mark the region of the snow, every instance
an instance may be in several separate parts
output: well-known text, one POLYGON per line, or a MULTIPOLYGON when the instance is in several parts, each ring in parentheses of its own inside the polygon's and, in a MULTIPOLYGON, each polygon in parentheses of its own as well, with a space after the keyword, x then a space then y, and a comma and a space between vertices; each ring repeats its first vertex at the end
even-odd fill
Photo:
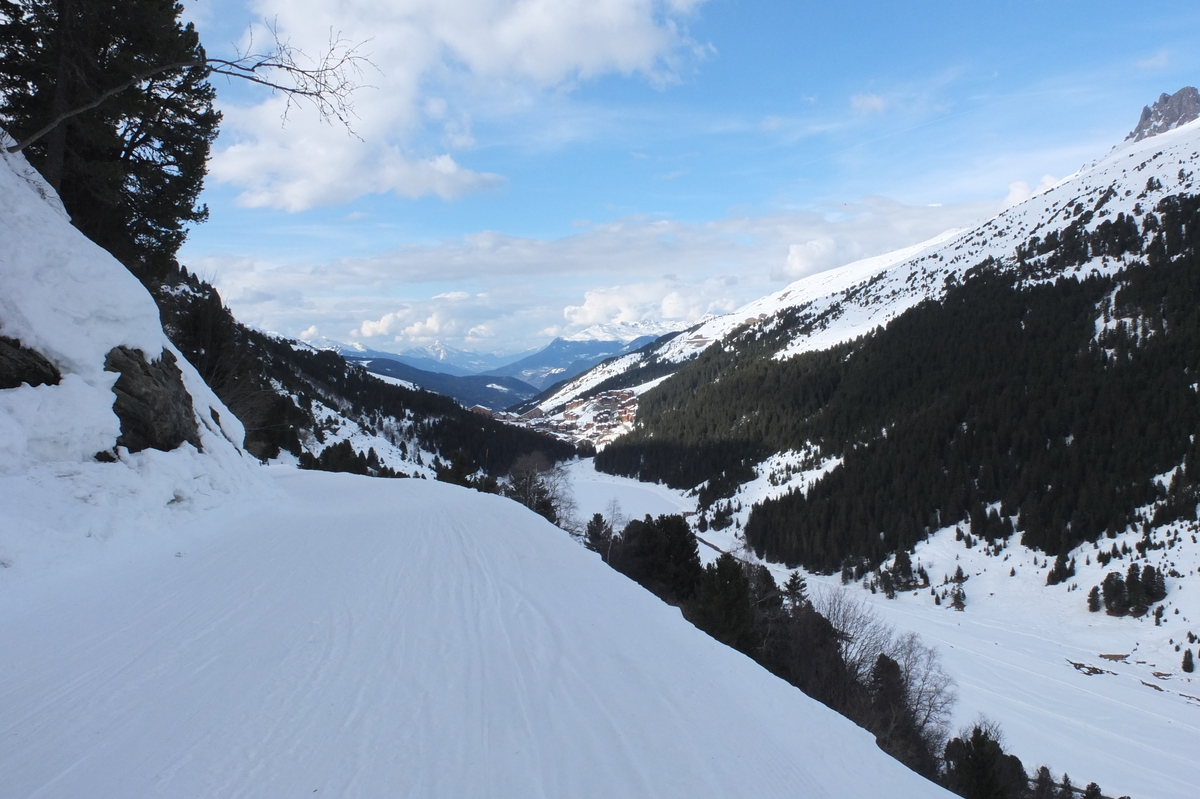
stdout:
POLYGON ((0 542, 0 562, 8 567, 4 575, 33 573, 84 557, 101 542, 116 537, 152 536, 185 508, 205 507, 264 484, 240 448, 244 429, 163 334, 156 303, 129 272, 72 228, 54 193, 19 155, 3 154, 0 166, 0 332, 47 356, 63 374, 61 384, 0 390, 0 542), (165 349, 175 355, 186 388, 193 398, 203 454, 187 443, 172 453, 121 451, 118 463, 96 463, 95 453, 113 448, 121 427, 113 409, 116 373, 103 371, 106 353, 119 344, 141 350, 152 360, 165 349))
POLYGON ((376 373, 372 373, 373 377, 382 382, 412 390, 417 391, 421 390, 418 386, 408 381, 393 377, 376 373))
POLYGON ((0 164, 0 330, 43 352, 64 372, 62 385, 0 391, 0 641, 0 767, 6 797, 476 796, 480 797, 949 796, 879 752, 870 735, 694 628, 673 609, 609 568, 559 530, 510 500, 426 480, 386 480, 257 465, 237 448, 241 428, 178 355, 200 424, 203 447, 119 454, 116 464, 94 461, 92 447, 110 447, 117 430, 104 354, 119 343, 154 355, 167 347, 153 302, 121 266, 74 231, 18 156, 0 164))
POLYGON ((606 474, 595 470, 593 458, 572 461, 566 467, 579 521, 586 523, 594 514, 599 513, 607 518, 611 517, 614 502, 619 515, 626 520, 642 518, 647 515, 655 518, 665 514, 689 514, 695 511, 696 499, 664 486, 606 474))
POLYGON ((590 341, 617 341, 630 342, 642 337, 649 336, 657 337, 683 329, 684 325, 680 322, 662 321, 664 322, 641 321, 639 322, 613 322, 605 324, 596 324, 574 334, 563 336, 563 340, 575 342, 590 341))
POLYGON ((877 752, 871 736, 682 621, 680 614, 607 567, 552 526, 508 500, 430 481, 384 480, 271 468, 279 498, 229 503, 178 522, 167 536, 115 549, 90 568, 0 583, 0 671, 7 676, 0 688, 0 763, 9 796, 388 796, 864 796, 932 796, 945 794, 877 752))
MULTIPOLYGON (((999 556, 986 556, 980 543, 968 549, 949 527, 918 546, 912 564, 925 566, 936 586, 959 565, 966 574, 967 608, 961 612, 934 605, 928 589, 898 594, 894 601, 862 590, 859 594, 897 628, 916 632, 939 649, 948 672, 957 680, 959 697, 957 724, 968 724, 979 712, 1001 723, 1009 748, 1030 767, 1046 764, 1077 779, 1096 780, 1110 796, 1130 795, 1138 799, 1192 799, 1200 782, 1200 675, 1180 671, 1181 654, 1168 641, 1181 642, 1189 630, 1200 635, 1200 593, 1194 590, 1200 550, 1187 532, 1175 548, 1149 552, 1151 565, 1173 563, 1187 579, 1169 578, 1164 623, 1156 627, 1151 616, 1118 618, 1086 611, 1086 593, 1110 571, 1126 571, 1128 557, 1100 566, 1091 543, 1076 549, 1077 575, 1056 586, 1046 586, 1046 556, 1022 547, 1015 537, 999 556)), ((1099 541, 1102 548, 1137 543, 1141 532, 1099 541)), ((831 591, 841 583, 837 578, 815 577, 808 582, 831 591)))

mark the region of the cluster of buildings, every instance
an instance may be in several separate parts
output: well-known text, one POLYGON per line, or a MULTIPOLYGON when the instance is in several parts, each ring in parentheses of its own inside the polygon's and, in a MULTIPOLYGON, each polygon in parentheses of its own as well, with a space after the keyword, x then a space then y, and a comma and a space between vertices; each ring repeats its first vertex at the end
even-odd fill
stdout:
POLYGON ((637 413, 638 401, 635 391, 625 389, 604 392, 588 398, 573 400, 557 413, 547 415, 538 407, 517 418, 509 414, 496 414, 496 418, 576 442, 587 441, 600 448, 632 429, 637 413))

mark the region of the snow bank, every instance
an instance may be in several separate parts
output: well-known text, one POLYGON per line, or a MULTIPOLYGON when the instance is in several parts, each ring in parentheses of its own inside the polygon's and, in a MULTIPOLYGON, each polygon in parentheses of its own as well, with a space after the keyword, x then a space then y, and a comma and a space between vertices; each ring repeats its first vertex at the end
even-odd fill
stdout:
POLYGON ((60 384, 0 390, 0 508, 0 563, 28 567, 23 555, 43 558, 50 551, 64 552, 88 537, 104 539, 122 532, 162 528, 177 508, 210 502, 260 482, 239 446, 245 431, 163 334, 156 304, 139 282, 118 262, 72 227, 56 195, 21 156, 3 153, 0 174, 0 335, 18 339, 50 360, 64 376, 60 384), (113 410, 116 373, 103 371, 106 354, 120 344, 140 351, 153 360, 165 349, 176 355, 185 386, 193 399, 203 453, 186 444, 174 452, 122 453, 118 464, 96 463, 94 454, 113 447, 121 426, 113 410), (105 508, 101 516, 68 512, 69 524, 62 518, 63 502, 105 508))

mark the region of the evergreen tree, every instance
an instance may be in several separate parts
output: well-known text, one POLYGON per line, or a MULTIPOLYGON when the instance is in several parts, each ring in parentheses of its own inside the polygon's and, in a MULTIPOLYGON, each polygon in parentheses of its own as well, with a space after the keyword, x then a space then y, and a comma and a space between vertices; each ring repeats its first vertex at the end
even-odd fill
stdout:
POLYGON ((880 653, 872 669, 869 688, 870 708, 867 727, 876 734, 877 744, 886 752, 915 771, 932 779, 937 771, 936 757, 922 736, 910 705, 907 681, 898 662, 884 653, 880 653))
MULTIPOLYGON (((215 94, 204 66, 166 70, 107 97, 95 107, 67 119, 25 150, 27 158, 58 191, 74 225, 150 285, 177 269, 175 256, 186 236, 186 225, 205 220, 208 209, 196 205, 220 115, 211 106, 215 94)), ((178 20, 184 6, 169 0, 0 0, 0 95, 0 121, 17 140, 40 130, 63 113, 94 101, 151 68, 173 64, 192 64, 206 57, 194 27, 178 20)))
POLYGON ((1023 767, 1018 757, 1005 753, 993 728, 988 725, 975 724, 969 736, 956 737, 946 744, 944 758, 946 767, 943 784, 950 790, 966 799, 1020 799, 1028 782, 1023 767))
POLYGON ((806 582, 800 575, 799 571, 792 571, 783 589, 788 600, 789 608, 793 612, 804 606, 808 603, 806 582))
POLYGON ((1130 610, 1134 615, 1142 615, 1147 610, 1148 600, 1141 578, 1141 571, 1136 563, 1130 563, 1125 579, 1127 597, 1130 610))
POLYGON ((1103 799, 1101 790, 1098 784, 1094 782, 1090 782, 1086 787, 1083 794, 1083 799, 1103 799))
POLYGON ((595 513, 586 526, 584 543, 587 548, 601 555, 602 559, 607 563, 612 544, 613 534, 612 525, 599 513, 595 513))
POLYGON ((1065 553, 1060 553, 1056 558, 1055 563, 1048 574, 1046 583, 1048 586, 1058 584, 1075 575, 1075 564, 1073 559, 1068 562, 1065 553))
POLYGON ((1189 648, 1184 651, 1181 667, 1183 672, 1192 673, 1195 667, 1192 650, 1189 648))
POLYGON ((1125 615, 1129 610, 1130 605, 1125 580, 1119 572, 1108 572, 1101 584, 1101 590, 1105 607, 1108 613, 1112 615, 1125 615))
POLYGON ((1046 766, 1041 766, 1037 771, 1032 783, 1030 795, 1031 799, 1055 799, 1056 788, 1054 780, 1049 770, 1046 766))
POLYGON ((1089 611, 1094 613, 1099 611, 1101 607, 1100 595, 1098 586, 1093 586, 1087 596, 1087 606, 1089 611))
POLYGON ((754 626, 754 608, 751 602, 750 585, 742 566, 732 555, 724 553, 713 563, 709 564, 699 576, 693 596, 687 607, 689 620, 699 628, 720 642, 746 653, 751 653, 758 644, 754 626))
POLYGON ((632 520, 627 524, 613 550, 610 560, 611 565, 668 602, 680 603, 690 598, 702 571, 696 541, 682 515, 663 515, 654 520, 648 515, 642 520, 632 520))

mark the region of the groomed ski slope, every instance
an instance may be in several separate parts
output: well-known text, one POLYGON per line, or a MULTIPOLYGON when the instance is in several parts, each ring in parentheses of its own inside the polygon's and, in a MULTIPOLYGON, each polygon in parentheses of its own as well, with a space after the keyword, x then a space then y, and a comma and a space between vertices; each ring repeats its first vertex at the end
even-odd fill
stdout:
POLYGON ((949 797, 880 753, 870 735, 690 626, 677 612, 606 566, 560 531, 511 501, 429 481, 371 479, 274 467, 269 472, 279 491, 198 512, 168 534, 111 545, 91 562, 0 585, 0 772, 7 797, 616 797, 949 797))

